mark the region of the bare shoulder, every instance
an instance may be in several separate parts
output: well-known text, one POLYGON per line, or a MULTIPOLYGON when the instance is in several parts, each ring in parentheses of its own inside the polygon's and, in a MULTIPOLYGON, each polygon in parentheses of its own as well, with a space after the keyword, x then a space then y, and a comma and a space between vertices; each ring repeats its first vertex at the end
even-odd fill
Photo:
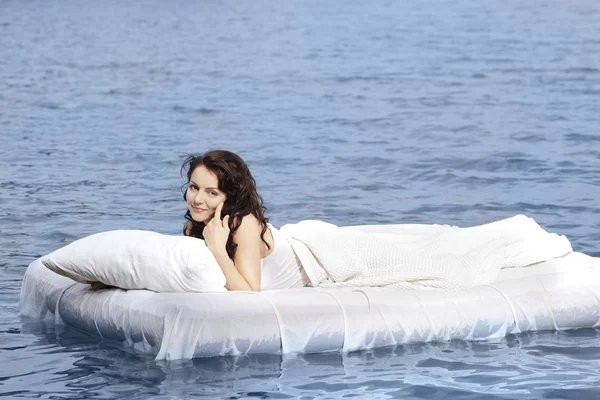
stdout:
MULTIPOLYGON (((250 214, 243 217, 239 227, 234 234, 233 239, 235 243, 239 245, 241 241, 244 242, 249 241, 255 243, 262 242, 262 238, 263 224, 254 215, 250 214)), ((272 236, 268 227, 267 226, 265 237, 270 246, 273 242, 272 236)))
POLYGON ((239 233, 245 235, 251 234, 252 235, 256 234, 260 235, 262 231, 263 226, 259 220, 252 214, 248 214, 242 218, 240 225, 236 233, 239 233))
POLYGON ((263 234, 262 234, 264 225, 253 215, 245 215, 243 218, 238 229, 234 234, 233 241, 241 248, 247 248, 249 247, 259 249, 260 258, 263 258, 267 256, 273 251, 274 245, 274 239, 268 225, 263 240, 263 234))

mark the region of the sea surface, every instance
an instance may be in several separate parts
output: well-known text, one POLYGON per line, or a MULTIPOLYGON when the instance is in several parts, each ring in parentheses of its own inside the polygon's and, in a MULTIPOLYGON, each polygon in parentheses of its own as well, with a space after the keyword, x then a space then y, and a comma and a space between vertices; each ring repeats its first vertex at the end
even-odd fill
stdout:
POLYGON ((180 169, 184 156, 220 147, 238 152, 250 164, 274 226, 314 217, 338 224, 441 223, 469 226, 525 212, 547 229, 568 236, 576 250, 600 257, 600 2, 593 0, 548 0, 298 1, 183 0, 87 1, 0 0, 0 396, 5 398, 94 399, 260 398, 265 399, 596 399, 600 398, 600 330, 528 333, 490 342, 457 342, 410 345, 355 353, 288 356, 264 355, 158 362, 91 335, 19 319, 18 304, 21 282, 27 265, 38 257, 85 235, 109 229, 146 229, 172 234, 182 232, 184 207, 180 169))

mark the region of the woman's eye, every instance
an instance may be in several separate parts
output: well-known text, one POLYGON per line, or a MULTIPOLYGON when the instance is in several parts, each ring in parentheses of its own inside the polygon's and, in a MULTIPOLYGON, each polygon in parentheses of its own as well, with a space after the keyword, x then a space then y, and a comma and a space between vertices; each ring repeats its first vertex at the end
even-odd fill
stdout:
POLYGON ((191 184, 190 186, 189 184, 189 188, 194 189, 192 190, 196 190, 199 188, 195 185, 191 184))
POLYGON ((214 192, 210 192, 210 193, 212 196, 216 196, 219 194, 217 193, 213 191, 214 192))

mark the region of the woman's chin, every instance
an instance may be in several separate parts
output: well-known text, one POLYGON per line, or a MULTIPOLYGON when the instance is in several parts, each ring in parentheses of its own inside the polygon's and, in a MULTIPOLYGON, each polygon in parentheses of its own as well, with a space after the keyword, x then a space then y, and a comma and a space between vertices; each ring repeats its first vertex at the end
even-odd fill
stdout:
POLYGON ((210 218, 205 217, 207 216, 198 215, 194 213, 190 213, 193 221, 199 223, 206 223, 210 218))

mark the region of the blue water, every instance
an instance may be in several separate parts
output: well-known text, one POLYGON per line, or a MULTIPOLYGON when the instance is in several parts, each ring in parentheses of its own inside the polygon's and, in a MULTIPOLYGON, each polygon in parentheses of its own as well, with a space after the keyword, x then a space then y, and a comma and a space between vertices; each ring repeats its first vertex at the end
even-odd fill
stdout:
POLYGON ((133 228, 180 233, 184 214, 179 167, 185 155, 222 147, 239 152, 252 168, 274 226, 314 217, 339 224, 410 223, 448 223, 466 226, 526 212, 549 230, 568 235, 577 251, 600 256, 600 3, 593 0, 387 1, 165 1, 2 0, 0 10, 0 396, 51 398, 282 398, 581 399, 600 399, 600 331, 530 333, 484 343, 455 342, 404 346, 345 355, 258 356, 159 363, 92 336, 18 319, 20 281, 29 262, 72 240, 104 229, 133 228))

